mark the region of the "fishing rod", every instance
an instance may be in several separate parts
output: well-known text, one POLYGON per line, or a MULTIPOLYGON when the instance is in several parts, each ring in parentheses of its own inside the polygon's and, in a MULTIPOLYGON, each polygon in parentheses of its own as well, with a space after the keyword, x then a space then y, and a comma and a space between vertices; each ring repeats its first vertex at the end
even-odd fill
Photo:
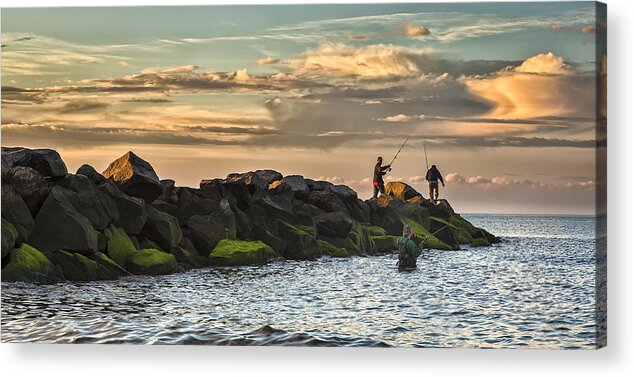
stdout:
POLYGON ((394 162, 397 158, 401 151, 403 149, 407 142, 410 138, 410 136, 408 136, 397 152, 392 160, 389 165, 390 167, 388 171, 392 169, 391 167, 394 162))
POLYGON ((424 149, 426 165, 427 171, 429 170, 428 160, 426 147, 426 143, 424 141, 424 149))
POLYGON ((430 234, 423 237, 421 237, 422 241, 422 243, 425 243, 430 237, 434 236, 441 231, 448 227, 448 225, 444 225, 444 226, 435 231, 436 232, 430 233, 430 234))

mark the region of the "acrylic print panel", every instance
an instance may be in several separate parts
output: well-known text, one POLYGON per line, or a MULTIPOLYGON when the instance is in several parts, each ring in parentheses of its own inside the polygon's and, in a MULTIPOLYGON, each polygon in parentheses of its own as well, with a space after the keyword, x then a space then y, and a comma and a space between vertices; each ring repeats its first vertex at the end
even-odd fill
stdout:
POLYGON ((594 349, 606 345, 605 200, 607 33, 605 4, 591 2, 398 4, 2 9, 2 342, 327 346, 594 349))

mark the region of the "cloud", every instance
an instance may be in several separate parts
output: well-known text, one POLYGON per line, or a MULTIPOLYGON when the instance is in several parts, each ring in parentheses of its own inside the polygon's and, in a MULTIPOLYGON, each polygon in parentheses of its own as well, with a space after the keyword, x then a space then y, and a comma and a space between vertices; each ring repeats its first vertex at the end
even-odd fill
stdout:
POLYGON ((349 40, 364 40, 367 38, 363 35, 348 35, 347 38, 349 40))
POLYGON ((100 112, 106 110, 110 105, 109 103, 87 100, 82 100, 78 101, 71 101, 65 104, 59 111, 62 114, 76 113, 91 112, 100 112))
POLYGON ((461 79, 469 91, 492 105, 492 110, 484 116, 490 117, 527 118, 546 116, 579 116, 588 117, 592 116, 594 109, 595 80, 593 75, 574 72, 561 58, 549 53, 545 53, 528 58, 518 67, 501 70, 497 73, 482 77, 465 77, 461 79))
POLYGON ((570 67, 564 62, 564 58, 556 56, 551 52, 536 55, 527 59, 519 66, 514 69, 515 72, 552 74, 566 75, 572 73, 570 67))
POLYGON ((428 28, 411 24, 410 25, 409 23, 402 26, 402 34, 406 36, 426 36, 430 34, 430 30, 428 28))
POLYGON ((533 188, 542 188, 546 187, 553 188, 570 188, 572 187, 585 188, 589 190, 594 190, 596 186, 596 182, 591 179, 581 181, 553 182, 538 181, 527 179, 511 179, 504 176, 495 176, 491 178, 480 176, 473 176, 465 177, 457 173, 451 173, 446 175, 445 180, 448 183, 463 185, 492 186, 521 186, 533 188))
POLYGON ((378 120, 381 120, 379 121, 392 122, 406 122, 412 119, 412 117, 402 114, 396 114, 398 115, 389 116, 378 120))
POLYGON ((310 50, 298 57, 289 60, 289 66, 294 70, 293 74, 297 76, 340 78, 344 77, 373 78, 384 78, 398 76, 408 76, 420 74, 419 61, 424 59, 432 52, 428 49, 411 49, 389 45, 373 45, 356 48, 345 44, 338 43, 334 44, 325 44, 316 49, 310 50))
POLYGON ((131 65, 128 61, 122 60, 121 60, 117 62, 117 64, 122 66, 127 67, 131 66, 131 65))
POLYGON ((260 59, 255 61, 256 64, 261 65, 267 65, 279 63, 280 59, 269 57, 265 57, 267 58, 260 59))

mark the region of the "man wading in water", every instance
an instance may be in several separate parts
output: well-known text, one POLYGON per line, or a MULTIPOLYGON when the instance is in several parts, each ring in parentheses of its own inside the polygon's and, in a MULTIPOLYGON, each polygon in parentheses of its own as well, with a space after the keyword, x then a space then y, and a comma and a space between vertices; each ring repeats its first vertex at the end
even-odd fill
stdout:
POLYGON ((398 238, 398 244, 399 258, 398 265, 399 271, 416 269, 416 261, 422 252, 422 246, 424 239, 418 246, 412 239, 414 234, 410 225, 405 225, 403 229, 403 236, 398 238))
POLYGON ((430 199, 429 200, 433 203, 437 203, 439 194, 438 185, 438 180, 442 183, 443 187, 445 186, 444 181, 442 175, 436 167, 436 165, 432 165, 432 167, 427 171, 425 179, 429 182, 429 195, 430 199))
POLYGON ((377 198, 379 191, 382 195, 385 194, 385 189, 383 179, 383 175, 385 175, 387 170, 391 167, 391 165, 381 166, 382 162, 383 162, 382 157, 378 157, 377 162, 374 168, 373 181, 374 190, 373 199, 377 198))

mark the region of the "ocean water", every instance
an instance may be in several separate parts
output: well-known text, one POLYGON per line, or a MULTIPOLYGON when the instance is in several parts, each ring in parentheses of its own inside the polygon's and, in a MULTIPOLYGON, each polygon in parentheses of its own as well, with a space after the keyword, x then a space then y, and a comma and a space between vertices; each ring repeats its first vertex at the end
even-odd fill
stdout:
POLYGON ((8 342, 251 345, 443 347, 482 348, 539 348, 572 349, 595 348, 595 217, 585 217, 472 215, 465 218, 503 238, 503 242, 488 248, 464 248, 458 251, 427 250, 419 259, 418 269, 411 272, 397 272, 395 255, 279 262, 264 266, 201 269, 173 275, 156 277, 132 277, 109 282, 69 283, 44 286, 2 283, 1 302, 1 341, 8 342))

